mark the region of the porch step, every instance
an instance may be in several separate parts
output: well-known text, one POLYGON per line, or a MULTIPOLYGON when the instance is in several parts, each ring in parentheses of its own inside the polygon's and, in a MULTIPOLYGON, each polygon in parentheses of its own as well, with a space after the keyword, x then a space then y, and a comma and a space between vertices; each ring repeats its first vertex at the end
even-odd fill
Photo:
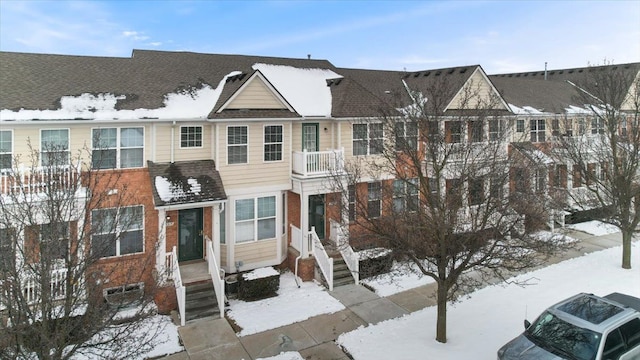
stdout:
POLYGON ((213 285, 211 281, 207 282, 200 282, 186 286, 185 315, 185 321, 189 321, 206 317, 220 317, 219 309, 213 285))
POLYGON ((336 287, 356 283, 349 269, 343 259, 341 258, 334 258, 334 265, 333 272, 334 279, 333 284, 334 288, 336 287))

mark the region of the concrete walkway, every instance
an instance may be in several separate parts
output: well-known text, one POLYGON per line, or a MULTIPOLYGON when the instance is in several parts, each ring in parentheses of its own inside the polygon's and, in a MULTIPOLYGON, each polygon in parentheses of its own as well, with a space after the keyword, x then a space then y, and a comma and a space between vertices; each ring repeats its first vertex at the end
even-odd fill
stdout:
MULTIPOLYGON (((349 358, 334 342, 341 334, 354 330, 362 325, 375 324, 382 321, 399 317, 435 304, 435 282, 386 297, 381 297, 360 285, 349 285, 335 288, 330 294, 342 303, 347 308, 337 313, 315 316, 307 320, 248 336, 238 337, 226 319, 203 319, 194 321, 179 329, 179 334, 184 344, 186 351, 163 358, 171 360, 198 360, 202 359, 223 360, 252 360, 274 356, 286 351, 298 351, 304 359, 315 360, 348 360, 349 358)), ((571 232, 569 236, 581 241, 577 248, 551 260, 551 264, 608 248, 621 245, 621 233, 599 236, 595 236, 579 232, 571 232)))

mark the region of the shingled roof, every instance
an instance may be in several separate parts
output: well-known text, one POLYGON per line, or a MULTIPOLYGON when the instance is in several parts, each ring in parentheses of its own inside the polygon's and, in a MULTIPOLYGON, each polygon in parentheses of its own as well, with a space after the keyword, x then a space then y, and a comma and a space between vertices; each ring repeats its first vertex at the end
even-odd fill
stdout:
POLYGON ((170 163, 155 163, 151 161, 147 161, 155 207, 162 207, 224 200, 227 198, 219 172, 215 168, 215 164, 213 160, 197 160, 195 161, 185 161, 170 163))

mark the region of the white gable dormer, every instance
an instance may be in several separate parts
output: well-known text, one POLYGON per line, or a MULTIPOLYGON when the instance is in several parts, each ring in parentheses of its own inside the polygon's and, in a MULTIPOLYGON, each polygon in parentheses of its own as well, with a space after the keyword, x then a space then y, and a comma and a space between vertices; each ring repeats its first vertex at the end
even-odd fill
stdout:
POLYGON ((294 112, 295 110, 269 82, 260 71, 256 71, 219 109, 217 113, 226 110, 251 109, 287 110, 294 112))
POLYGON ((470 110, 477 109, 483 104, 488 104, 492 102, 492 96, 499 100, 494 109, 497 110, 506 110, 510 111, 510 107, 496 89, 480 66, 477 66, 473 74, 468 78, 464 84, 446 107, 445 110, 470 110))

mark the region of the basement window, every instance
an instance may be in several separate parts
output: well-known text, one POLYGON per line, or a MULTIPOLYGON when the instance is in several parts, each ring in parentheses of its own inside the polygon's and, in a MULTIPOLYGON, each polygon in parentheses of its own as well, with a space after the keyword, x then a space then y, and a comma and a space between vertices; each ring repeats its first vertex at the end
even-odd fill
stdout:
POLYGON ((144 283, 138 283, 128 284, 121 286, 103 289, 103 295, 107 304, 113 307, 124 307, 138 304, 141 301, 144 294, 144 283))

